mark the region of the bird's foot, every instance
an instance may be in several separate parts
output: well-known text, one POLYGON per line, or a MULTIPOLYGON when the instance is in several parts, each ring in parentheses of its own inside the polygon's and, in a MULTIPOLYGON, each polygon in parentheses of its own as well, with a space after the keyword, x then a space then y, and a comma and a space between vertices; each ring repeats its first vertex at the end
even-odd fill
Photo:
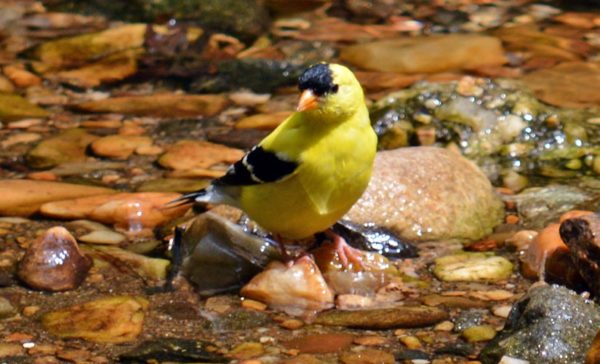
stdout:
POLYGON ((330 239, 333 245, 333 249, 337 256, 343 268, 347 270, 361 271, 365 269, 362 259, 362 255, 361 251, 350 246, 343 237, 336 233, 331 230, 325 232, 326 236, 330 239))

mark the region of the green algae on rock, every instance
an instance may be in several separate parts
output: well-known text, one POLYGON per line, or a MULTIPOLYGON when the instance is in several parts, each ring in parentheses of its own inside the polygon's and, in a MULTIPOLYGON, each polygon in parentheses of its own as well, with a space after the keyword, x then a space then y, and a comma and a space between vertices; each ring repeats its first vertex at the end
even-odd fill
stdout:
POLYGON ((6 121, 8 122, 28 118, 43 118, 51 115, 48 111, 33 104, 21 96, 14 94, 8 94, 0 93, 0 121, 6 121))
POLYGON ((98 139, 98 137, 88 133, 83 129, 74 128, 66 130, 59 134, 42 141, 27 153, 26 158, 27 163, 30 167, 38 169, 44 169, 54 167, 63 163, 79 162, 83 161, 87 158, 86 154, 86 150, 89 144, 98 139))
POLYGON ((125 266, 138 275, 147 279, 156 280, 161 280, 166 278, 168 268, 170 264, 170 260, 159 258, 152 258, 116 247, 112 246, 84 245, 82 247, 85 253, 89 255, 96 260, 102 260, 118 267, 125 266))
POLYGON ((142 330, 144 315, 149 303, 146 299, 138 296, 112 296, 98 299, 44 314, 41 319, 42 325, 50 334, 63 338, 79 338, 89 341, 101 343, 122 343, 135 340, 142 330))
POLYGON ((419 83, 410 88, 390 94, 382 98, 372 107, 371 116, 375 129, 380 138, 380 148, 390 149, 410 145, 429 143, 439 146, 451 145, 458 148, 466 157, 476 162, 492 180, 497 181, 511 170, 520 174, 548 177, 572 177, 587 174, 596 175, 600 169, 594 170, 594 161, 599 159, 600 126, 594 122, 600 113, 599 108, 579 110, 558 108, 540 103, 519 81, 476 79, 465 77, 459 81, 443 84, 419 83))
POLYGON ((456 281, 465 281, 469 282, 480 281, 497 281, 507 279, 512 274, 513 264, 505 258, 497 256, 493 253, 467 252, 460 252, 460 253, 449 255, 435 259, 435 263, 433 272, 438 279, 449 282, 456 281))
POLYGON ((583 298, 575 292, 563 287, 546 285, 533 288, 513 306, 503 330, 483 349, 480 357, 483 363, 488 364, 498 363, 501 357, 505 355, 529 361, 533 363, 555 364, 576 363, 584 363, 586 351, 590 346, 600 324, 600 309, 594 303, 583 298))

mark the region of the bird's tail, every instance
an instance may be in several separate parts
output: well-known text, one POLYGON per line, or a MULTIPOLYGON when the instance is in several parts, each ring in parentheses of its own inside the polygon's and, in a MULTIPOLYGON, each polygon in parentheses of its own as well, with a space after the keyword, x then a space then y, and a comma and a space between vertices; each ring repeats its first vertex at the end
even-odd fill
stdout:
POLYGON ((207 194, 207 190, 206 189, 202 189, 197 191, 185 194, 180 197, 165 204, 165 207, 176 207, 184 205, 189 204, 195 203, 197 199, 198 198, 207 194))

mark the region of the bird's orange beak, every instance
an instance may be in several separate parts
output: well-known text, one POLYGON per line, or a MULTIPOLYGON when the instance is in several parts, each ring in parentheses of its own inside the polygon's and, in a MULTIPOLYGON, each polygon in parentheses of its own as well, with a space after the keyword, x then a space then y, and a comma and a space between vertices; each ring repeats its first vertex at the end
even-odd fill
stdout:
POLYGON ((318 104, 318 97, 311 90, 307 89, 302 92, 299 102, 298 101, 297 111, 301 112, 302 111, 312 110, 316 109, 319 105, 318 104))

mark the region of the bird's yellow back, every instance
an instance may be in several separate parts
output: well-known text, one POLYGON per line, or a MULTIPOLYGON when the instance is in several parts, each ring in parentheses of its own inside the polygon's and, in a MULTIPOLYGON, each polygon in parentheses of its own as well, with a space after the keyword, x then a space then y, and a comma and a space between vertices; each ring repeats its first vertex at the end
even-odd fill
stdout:
POLYGON ((330 227, 345 214, 363 193, 369 181, 376 149, 376 136, 371 126, 362 90, 353 75, 346 67, 333 65, 334 80, 339 84, 339 92, 325 100, 322 109, 308 112, 295 113, 259 144, 264 150, 276 152, 279 158, 296 161, 300 164, 294 173, 279 181, 272 183, 243 186, 240 192, 240 204, 242 209, 254 220, 270 232, 294 239, 307 237, 330 227))

